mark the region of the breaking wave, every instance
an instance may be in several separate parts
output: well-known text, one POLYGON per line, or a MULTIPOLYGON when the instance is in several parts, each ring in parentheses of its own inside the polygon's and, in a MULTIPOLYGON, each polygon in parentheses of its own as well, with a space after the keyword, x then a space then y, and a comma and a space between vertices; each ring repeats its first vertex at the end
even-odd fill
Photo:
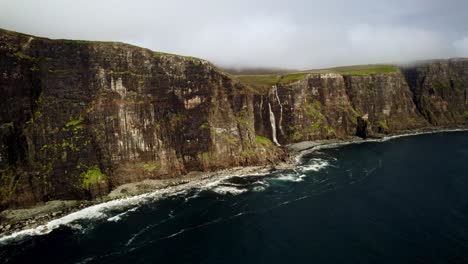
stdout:
POLYGON ((299 174, 294 172, 294 173, 281 174, 281 175, 273 179, 283 181, 296 182, 300 182, 305 180, 303 179, 307 176, 303 174, 299 174))
POLYGON ((322 159, 316 158, 312 158, 308 163, 308 164, 303 165, 301 168, 302 171, 315 171, 317 172, 329 166, 330 165, 329 161, 322 159))
POLYGON ((119 222, 132 212, 136 211, 140 205, 169 197, 185 195, 190 191, 195 190, 186 200, 197 198, 201 192, 207 191, 223 195, 239 195, 251 191, 260 191, 263 187, 263 191, 269 185, 265 182, 258 179, 265 176, 254 176, 246 175, 244 176, 225 176, 214 181, 211 179, 207 179, 157 190, 153 192, 114 200, 94 205, 69 214, 63 217, 52 220, 47 223, 31 229, 22 230, 6 236, 0 237, 0 245, 4 245, 12 242, 17 241, 33 236, 45 235, 62 226, 66 226, 76 230, 82 230, 81 225, 76 221, 91 220, 95 221, 105 219, 109 222, 119 222))
MULTIPOLYGON (((320 171, 331 165, 332 160, 328 160, 316 158, 312 158, 304 163, 298 163, 296 170, 279 172, 279 173, 259 175, 241 175, 225 176, 214 180, 210 178, 157 190, 150 193, 113 200, 94 205, 69 214, 60 218, 52 220, 35 228, 19 231, 12 234, 0 237, 0 245, 20 240, 32 236, 45 235, 62 226, 66 226, 75 230, 83 230, 78 220, 90 220, 95 221, 104 219, 109 222, 119 222, 131 213, 137 210, 140 205, 167 197, 185 195, 190 191, 196 190, 190 197, 184 198, 187 200, 198 197, 200 193, 206 191, 215 193, 221 195, 239 195, 250 192, 261 192, 267 190, 270 185, 269 181, 274 180, 296 182, 301 182, 305 180, 307 173, 320 171)), ((381 139, 373 139, 354 142, 346 142, 317 146, 311 149, 304 151, 297 156, 298 162, 307 154, 320 149, 334 148, 345 145, 362 143, 367 142, 382 142, 397 138, 403 137, 442 132, 447 132, 468 131, 465 129, 453 129, 451 130, 446 130, 419 132, 385 137, 381 139)))

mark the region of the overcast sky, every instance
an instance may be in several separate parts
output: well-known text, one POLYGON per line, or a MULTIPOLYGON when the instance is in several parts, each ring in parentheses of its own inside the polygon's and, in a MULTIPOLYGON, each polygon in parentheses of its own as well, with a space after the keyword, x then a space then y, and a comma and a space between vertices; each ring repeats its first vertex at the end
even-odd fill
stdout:
POLYGON ((457 57, 468 57, 468 0, 257 0, 152 0, 0 0, 0 27, 21 32, 53 38, 62 38, 122 41, 156 50, 205 58, 221 66, 279 67, 283 68, 306 69, 343 65, 378 63, 395 63, 423 59, 457 57))

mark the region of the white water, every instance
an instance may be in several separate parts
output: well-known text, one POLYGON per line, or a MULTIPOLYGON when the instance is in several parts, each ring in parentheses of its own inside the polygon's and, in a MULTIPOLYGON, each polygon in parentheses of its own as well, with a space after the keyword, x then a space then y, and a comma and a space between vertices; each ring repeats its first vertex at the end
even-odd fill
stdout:
MULTIPOLYGON (((233 177, 250 176, 260 176, 266 174, 260 174, 252 173, 247 175, 231 175, 220 177, 215 180, 209 178, 184 184, 157 190, 153 192, 140 195, 123 198, 101 203, 88 207, 67 215, 61 218, 55 219, 43 225, 30 229, 22 230, 6 236, 0 237, 0 244, 6 244, 13 241, 17 241, 29 236, 44 235, 49 233, 61 226, 67 226, 76 229, 81 229, 81 226, 73 223, 78 220, 95 220, 106 219, 109 221, 118 222, 130 212, 137 210, 140 205, 153 201, 159 200, 163 198, 184 194, 191 190, 195 189, 199 192, 204 191, 212 191, 216 193, 224 195, 228 194, 233 195, 238 195, 247 192, 249 189, 237 188, 235 184, 226 185, 225 181, 233 177), (113 217, 111 210, 124 210, 129 207, 129 209, 113 217)), ((198 193, 193 196, 196 197, 198 193)))
MULTIPOLYGON (((107 218, 108 221, 118 221, 130 212, 137 210, 140 205, 152 201, 171 196, 183 194, 193 189, 197 189, 201 191, 209 190, 221 194, 239 195, 248 191, 246 188, 237 188, 235 184, 226 185, 225 180, 233 177, 246 176, 250 176, 255 174, 247 175, 231 175, 218 178, 214 181, 210 178, 198 181, 157 190, 153 192, 131 197, 114 200, 91 206, 70 214, 58 219, 53 220, 45 224, 32 229, 23 230, 7 236, 0 237, 0 244, 6 244, 12 241, 16 241, 29 236, 44 235, 61 226, 65 225, 75 229, 81 229, 82 227, 74 222, 77 220, 88 219, 103 219, 107 218), (110 211, 119 209, 120 210, 129 208, 129 209, 117 215, 113 216, 109 215, 110 211)), ((345 145, 352 144, 357 144, 367 142, 384 142, 393 139, 403 137, 444 132, 451 132, 468 131, 468 129, 452 129, 448 130, 444 130, 420 132, 391 136, 380 139, 372 139, 353 142, 345 142, 318 146, 308 150, 304 151, 298 156, 298 161, 303 156, 314 151, 321 149, 334 148, 345 145)), ((299 182, 304 180, 305 175, 301 172, 310 171, 319 171, 330 165, 328 161, 320 159, 311 159, 309 163, 301 167, 299 172, 281 174, 274 179, 285 181, 299 182)), ((265 190, 269 185, 263 181, 258 181, 259 186, 255 186, 252 190, 257 192, 265 190)), ((258 176, 267 174, 257 174, 258 176)))
POLYGON ((273 142, 278 146, 282 146, 278 143, 277 139, 276 128, 276 123, 274 114, 271 108, 271 104, 269 102, 268 104, 269 108, 270 120, 272 131, 272 136, 273 142))
POLYGON ((274 179, 276 179, 276 180, 292 182, 302 182, 306 176, 307 175, 302 174, 292 173, 285 173, 287 174, 282 174, 274 179))
POLYGON ((330 149, 348 145, 355 144, 360 144, 368 142, 385 142, 397 138, 414 136, 428 134, 440 133, 449 132, 457 132, 468 131, 468 129, 443 129, 441 130, 425 131, 408 133, 396 135, 388 136, 378 139, 364 139, 357 141, 346 141, 334 143, 326 143, 322 145, 315 146, 311 148, 303 150, 295 157, 296 163, 300 163, 302 157, 318 150, 325 149, 330 149))
POLYGON ((313 163, 311 164, 304 165, 301 169, 303 171, 315 171, 317 172, 325 168, 330 165, 328 161, 321 159, 312 159, 313 163))
POLYGON ((276 85, 274 85, 275 93, 278 103, 280 107, 280 116, 278 121, 278 125, 281 135, 283 135, 284 136, 285 134, 282 127, 283 111, 283 107, 280 100, 278 93, 278 89, 276 85))

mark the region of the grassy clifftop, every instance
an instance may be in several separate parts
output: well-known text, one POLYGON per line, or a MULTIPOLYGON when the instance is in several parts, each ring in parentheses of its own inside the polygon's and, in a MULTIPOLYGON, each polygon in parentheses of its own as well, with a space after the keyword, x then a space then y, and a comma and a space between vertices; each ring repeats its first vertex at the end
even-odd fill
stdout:
POLYGON ((377 65, 365 65, 347 66, 312 70, 293 73, 289 72, 270 74, 241 75, 234 76, 243 83, 254 89, 260 93, 268 89, 275 84, 285 84, 297 81, 303 79, 307 74, 316 73, 333 73, 340 74, 344 76, 363 76, 376 74, 395 73, 400 71, 395 65, 388 65, 381 64, 377 65))

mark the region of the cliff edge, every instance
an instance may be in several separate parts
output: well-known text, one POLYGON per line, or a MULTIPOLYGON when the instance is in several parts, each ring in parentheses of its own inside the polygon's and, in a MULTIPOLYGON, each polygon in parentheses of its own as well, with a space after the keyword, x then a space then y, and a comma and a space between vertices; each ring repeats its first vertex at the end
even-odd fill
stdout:
POLYGON ((10 207, 26 206, 57 199, 69 200, 90 199, 104 195, 119 185, 149 179, 161 179, 181 176, 191 171, 210 171, 238 166, 275 164, 288 158, 282 145, 296 142, 321 139, 345 139, 356 135, 364 138, 429 127, 454 127, 468 125, 468 60, 462 59, 427 62, 402 68, 384 66, 377 71, 348 70, 324 70, 316 72, 289 73, 278 78, 264 75, 241 78, 226 74, 205 60, 157 52, 122 43, 46 39, 0 29, 0 210, 10 207))

